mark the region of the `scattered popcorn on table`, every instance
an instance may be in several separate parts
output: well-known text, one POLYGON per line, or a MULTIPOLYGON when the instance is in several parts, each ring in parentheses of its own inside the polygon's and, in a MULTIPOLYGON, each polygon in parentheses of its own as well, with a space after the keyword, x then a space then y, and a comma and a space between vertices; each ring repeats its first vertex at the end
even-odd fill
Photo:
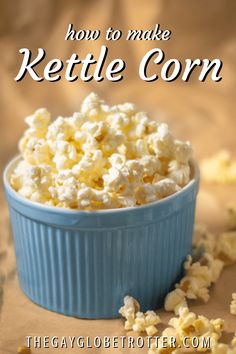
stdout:
MULTIPOLYGON (((236 354, 236 333, 230 345, 218 343, 224 329, 224 320, 220 318, 210 320, 202 315, 197 315, 189 310, 186 299, 200 299, 206 302, 209 298, 209 286, 217 281, 224 267, 236 261, 236 232, 223 232, 217 236, 209 232, 205 225, 195 225, 193 241, 193 252, 197 261, 193 262, 192 256, 188 256, 184 264, 185 275, 172 291, 166 295, 164 307, 166 311, 173 311, 178 316, 170 319, 166 328, 162 331, 160 339, 165 339, 166 347, 159 346, 157 349, 154 339, 147 354, 180 354, 188 352, 204 351, 214 354, 236 354), (196 336, 199 341, 199 347, 195 348, 191 345, 191 339, 196 336), (210 338, 210 343, 211 349, 205 348, 203 342, 207 336, 210 338), (183 338, 188 337, 189 349, 183 346, 183 338), (174 337, 176 345, 172 346, 174 337)), ((145 313, 136 312, 132 309, 133 316, 130 324, 127 328, 141 332, 145 332, 152 337, 157 333, 157 329, 152 331, 148 331, 147 321, 145 324, 145 317, 148 313, 153 314, 155 322, 155 312, 149 311, 145 313)), ((230 308, 230 312, 236 315, 236 293, 233 293, 230 308)), ((157 320, 156 324, 153 322, 154 327, 161 322, 157 320)))
MULTIPOLYGON (((189 311, 187 307, 179 309, 179 316, 175 318, 171 318, 168 324, 175 329, 176 333, 175 337, 180 339, 181 342, 185 337, 189 337, 189 345, 191 345, 191 337, 197 336, 201 340, 207 336, 211 337, 211 345, 217 342, 221 336, 224 328, 224 321, 221 319, 209 320, 204 316, 200 315, 198 316, 194 313, 189 311)), ((197 349, 199 352, 203 350, 201 344, 197 349)))
POLYGON ((176 284, 176 289, 167 294, 165 301, 165 307, 166 311, 174 311, 177 315, 180 306, 187 307, 186 299, 199 299, 206 303, 209 299, 209 287, 218 280, 224 267, 235 262, 236 262, 236 231, 224 232, 217 236, 211 233, 207 230, 206 226, 197 224, 194 229, 193 244, 193 256, 188 256, 184 266, 185 274, 178 284, 176 284), (195 262, 192 261, 194 257, 195 262))
POLYGON ((129 103, 113 106, 107 106, 96 94, 92 93, 83 100, 80 111, 67 118, 59 117, 52 122, 50 114, 46 109, 40 109, 25 119, 29 127, 20 141, 19 146, 23 159, 15 169, 10 179, 12 187, 24 197, 36 202, 58 207, 91 210, 131 207, 150 203, 176 193, 190 181, 190 167, 189 163, 192 153, 191 143, 175 139, 169 130, 168 125, 151 120, 145 112, 138 112, 135 106, 129 103))
POLYGON ((221 318, 210 320, 204 316, 199 315, 199 316, 192 312, 190 312, 188 308, 184 307, 179 309, 179 315, 170 319, 168 323, 169 327, 165 328, 162 333, 161 338, 167 338, 166 346, 157 348, 155 342, 153 342, 151 347, 148 352, 148 354, 182 353, 189 352, 202 351, 207 352, 209 349, 204 346, 204 341, 206 337, 210 337, 210 344, 211 348, 217 346, 220 338, 222 334, 224 327, 224 322, 221 318), (199 346, 195 349, 192 345, 192 341, 193 337, 198 339, 199 346), (175 338, 175 343, 173 346, 173 342, 172 338, 175 338), (186 347, 187 344, 189 348, 186 347))
POLYGON ((135 332, 146 332, 148 336, 152 336, 156 334, 158 330, 157 329, 156 325, 157 325, 162 322, 161 321, 158 315, 153 311, 148 311, 145 313, 139 311, 140 307, 138 301, 133 298, 130 296, 125 296, 124 301, 124 306, 120 308, 119 312, 126 320, 125 325, 125 329, 128 330, 132 330, 135 332))
POLYGON ((221 150, 221 151, 209 158, 204 159, 201 164, 201 172, 204 179, 209 182, 225 183, 229 183, 236 182, 236 160, 234 160, 231 156, 230 152, 227 150, 221 150))
MULTIPOLYGON (((233 293, 232 296, 232 300, 230 306, 230 312, 232 315, 236 315, 236 293, 233 293)), ((235 341, 236 343, 236 338, 235 341)))

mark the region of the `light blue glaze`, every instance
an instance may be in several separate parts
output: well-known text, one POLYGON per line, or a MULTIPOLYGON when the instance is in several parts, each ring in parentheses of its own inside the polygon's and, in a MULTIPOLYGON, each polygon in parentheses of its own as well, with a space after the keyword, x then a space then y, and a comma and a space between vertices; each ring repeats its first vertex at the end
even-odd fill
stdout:
POLYGON ((131 295, 140 301, 142 310, 155 309, 163 305, 164 298, 181 276, 183 262, 191 250, 196 198, 199 185, 199 171, 193 162, 192 167, 194 177, 189 184, 176 194, 151 204, 135 208, 91 212, 70 210, 46 206, 26 200, 13 190, 9 184, 8 179, 11 172, 19 160, 18 156, 6 168, 4 174, 4 184, 9 207, 15 247, 18 273, 21 286, 25 294, 34 302, 50 310, 67 315, 85 318, 110 318, 118 316, 118 310, 122 304, 124 295, 131 295))

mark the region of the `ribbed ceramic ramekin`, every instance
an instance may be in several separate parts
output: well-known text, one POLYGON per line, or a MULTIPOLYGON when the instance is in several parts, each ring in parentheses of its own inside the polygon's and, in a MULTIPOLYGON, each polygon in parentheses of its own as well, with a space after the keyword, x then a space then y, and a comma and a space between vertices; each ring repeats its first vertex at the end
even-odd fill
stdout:
POLYGON ((21 157, 17 157, 9 163, 4 172, 4 183, 9 207, 14 239, 18 273, 21 286, 25 294, 34 302, 46 308, 63 314, 85 318, 110 318, 118 316, 118 310, 123 302, 123 297, 128 294, 140 300, 142 310, 155 309, 162 305, 165 296, 180 278, 183 261, 190 252, 191 248, 196 198, 199 182, 199 173, 196 163, 192 163, 192 172, 193 176, 189 184, 174 195, 148 205, 132 208, 91 212, 70 210, 45 206, 25 199, 12 189, 9 183, 9 176, 21 157))

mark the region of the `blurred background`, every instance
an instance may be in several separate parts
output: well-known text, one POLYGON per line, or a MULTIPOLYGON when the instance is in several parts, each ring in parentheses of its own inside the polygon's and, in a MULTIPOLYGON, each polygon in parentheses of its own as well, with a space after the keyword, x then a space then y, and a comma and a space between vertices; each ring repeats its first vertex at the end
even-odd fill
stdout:
MULTIPOLYGON (((176 1, 172 0, 98 0, 33 0, 8 1, 0 0, 0 53, 1 58, 0 75, 1 84, 0 107, 1 111, 0 120, 1 124, 0 137, 0 166, 2 167, 17 150, 17 141, 25 129, 24 118, 40 107, 47 107, 54 117, 58 115, 69 115, 80 108, 80 103, 88 92, 95 91, 111 104, 129 101, 137 103, 140 109, 149 112, 154 119, 168 121, 175 134, 181 138, 186 138, 193 143, 197 157, 210 154, 220 147, 228 147, 234 149, 236 122, 234 115, 236 83, 236 20, 236 2, 232 0, 211 0, 203 3, 193 0, 176 1), (35 82, 28 74, 21 82, 15 82, 14 78, 19 71, 23 57, 17 50, 24 47, 32 49, 32 58, 36 56, 38 47, 46 49, 46 57, 41 65, 35 71, 40 71, 50 59, 59 58, 64 61, 70 57, 72 53, 77 53, 82 59, 90 51, 97 59, 102 43, 109 47, 108 61, 117 58, 122 58, 127 64, 123 81, 114 83, 108 81, 83 83, 79 80, 71 83, 62 78, 57 82, 35 82), (224 79, 217 83, 211 81, 209 76, 205 82, 199 82, 196 74, 187 82, 182 82, 180 78, 170 83, 160 80, 150 83, 142 81, 138 75, 138 69, 141 58, 150 48, 159 47, 163 49, 167 59, 174 58, 180 59, 183 65, 186 58, 220 58, 223 62, 222 74, 224 79), (167 42, 157 41, 125 41, 125 35, 129 29, 153 29, 156 23, 160 23, 161 27, 172 31, 171 39, 167 42), (69 23, 73 23, 75 29, 99 29, 102 31, 99 41, 64 41, 69 23), (124 36, 117 42, 104 42, 104 31, 110 26, 122 30, 124 36)), ((152 70, 160 71, 161 65, 153 66, 152 70)))
MULTIPOLYGON (((151 117, 160 121, 167 121, 176 137, 192 141, 194 149, 197 160, 214 153, 223 148, 227 148, 236 154, 235 134, 236 130, 235 107, 236 93, 236 0, 210 0, 206 2, 191 0, 98 0, 0 0, 0 89, 0 170, 17 152, 17 143, 25 128, 24 118, 40 107, 46 107, 54 117, 61 115, 67 116, 79 110, 81 102, 88 93, 95 91, 110 104, 114 104, 128 101, 136 103, 140 109, 149 112, 151 117), (77 53, 82 58, 92 52, 97 59, 102 43, 109 47, 108 59, 121 58, 127 63, 124 78, 121 82, 113 83, 108 81, 83 83, 79 80, 69 83, 63 78, 57 82, 36 82, 27 74, 25 78, 19 82, 13 81, 21 65, 23 56, 18 52, 21 47, 29 48, 35 56, 39 47, 46 49, 46 58, 38 68, 43 68, 50 59, 58 58, 64 61, 70 57, 72 53, 77 53), (160 80, 149 83, 142 81, 138 75, 138 69, 141 58, 149 49, 159 47, 164 50, 166 59, 177 58, 184 64, 185 59, 220 58, 223 62, 222 74, 223 78, 219 83, 212 82, 209 76, 205 82, 199 82, 196 74, 187 82, 182 82, 180 78, 170 83, 160 80), (158 22, 163 29, 169 29, 173 32, 168 42, 142 41, 125 41, 127 29, 153 29, 158 22), (69 23, 73 23, 75 29, 99 29, 102 31, 99 41, 64 41, 69 23), (104 32, 110 26, 123 31, 123 37, 117 42, 104 42, 104 32)), ((15 305, 15 285, 10 280, 15 277, 15 263, 8 223, 8 213, 2 190, 0 190, 1 219, 0 256, 0 266, 5 269, 0 272, 0 309, 3 302, 3 284, 9 288, 5 314, 6 323, 14 327, 14 316, 10 314, 15 305)), ((201 189, 203 200, 200 213, 203 220, 211 220, 214 228, 223 200, 232 195, 232 189, 223 188, 219 190, 209 189, 201 189)), ((160 72, 160 64, 155 69, 160 72)))

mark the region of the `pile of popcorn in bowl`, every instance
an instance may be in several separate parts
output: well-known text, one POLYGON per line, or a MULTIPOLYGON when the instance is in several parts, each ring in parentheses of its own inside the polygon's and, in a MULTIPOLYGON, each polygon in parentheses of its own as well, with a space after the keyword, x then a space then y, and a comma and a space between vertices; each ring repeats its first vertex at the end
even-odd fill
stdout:
MULTIPOLYGON (((82 102, 81 109, 70 117, 59 117, 52 121, 50 113, 45 109, 40 109, 26 119, 28 127, 19 143, 21 157, 9 177, 10 186, 21 196, 31 201, 52 207, 72 209, 78 211, 91 211, 137 207, 156 202, 188 188, 195 178, 195 189, 199 179, 198 172, 194 175, 191 162, 192 152, 191 143, 175 139, 166 124, 151 120, 145 112, 140 112, 132 103, 127 103, 109 106, 95 94, 91 93, 82 102)), ((230 345, 219 342, 224 330, 224 320, 220 318, 210 319, 190 311, 188 304, 188 300, 199 300, 205 303, 210 299, 210 286, 217 282, 224 268, 236 261, 236 207, 230 209, 229 213, 228 230, 217 236, 208 231, 205 227, 195 227, 192 254, 178 255, 177 249, 185 244, 191 254, 191 242, 196 196, 195 190, 194 199, 181 199, 177 209, 169 208, 165 216, 160 215, 160 220, 153 220, 155 213, 147 211, 148 219, 153 224, 146 227, 146 234, 136 237, 142 225, 135 221, 138 225, 114 225, 109 223, 98 232, 105 251, 99 261, 104 257, 111 262, 106 269, 102 279, 108 279, 106 273, 113 269, 118 280, 122 269, 128 261, 133 250, 137 249, 133 241, 131 249, 126 250, 127 244, 126 239, 134 234, 137 244, 144 235, 148 241, 146 253, 150 255, 149 246, 161 253, 169 248, 164 248, 168 233, 172 237, 168 247, 176 242, 177 236, 184 234, 183 230, 188 229, 181 246, 178 242, 174 250, 180 269, 183 263, 184 275, 174 287, 171 279, 172 292, 165 292, 164 309, 175 313, 162 333, 158 328, 162 321, 153 308, 142 313, 139 302, 128 292, 124 298, 124 304, 118 312, 125 318, 125 330, 153 337, 160 333, 164 337, 174 337, 180 346, 186 336, 199 338, 200 344, 205 336, 211 336, 211 353, 216 354, 236 354, 236 337, 234 336, 230 345), (114 251, 111 257, 109 238, 114 233, 114 251), (117 252, 120 261, 113 265, 112 260, 117 252), (157 229, 164 219, 168 221, 163 228, 157 229), (192 210, 192 214, 183 214, 183 208, 192 210), (192 206, 180 204, 190 200, 192 206), (161 242, 156 246, 158 237, 161 242), (119 246, 124 252, 119 252, 119 246)), ((80 228, 80 217, 77 225, 74 221, 74 214, 68 230, 74 237, 67 237, 65 225, 51 223, 38 218, 39 227, 34 227, 35 213, 31 221, 33 226, 28 227, 27 239, 32 237, 31 230, 39 230, 39 235, 35 232, 35 239, 44 240, 43 227, 48 230, 47 235, 52 236, 57 226, 57 242, 62 242, 63 253, 76 275, 78 270, 71 260, 70 249, 74 249, 74 239, 79 242, 88 239, 96 254, 97 233, 93 224, 88 232, 83 230, 84 225, 80 228), (72 244, 67 250, 64 246, 65 242, 72 244)), ((215 174, 224 182, 235 179, 235 165, 224 155, 211 160, 211 170, 220 172, 215 174)), ((187 350, 171 347, 168 342, 166 348, 156 348, 154 344, 149 349, 149 354, 179 353, 185 351, 206 351, 199 345, 198 349, 191 347, 187 350)), ((76 260, 81 262, 79 268, 84 270, 94 258, 88 256, 82 259, 76 256, 76 260)), ((236 294, 232 293, 232 302, 227 305, 232 315, 236 315, 236 294)), ((154 263, 149 274, 154 273, 151 282, 155 279, 157 254, 150 260, 154 263)), ((209 161, 204 164, 203 173, 211 178, 208 171, 209 161)), ((27 215, 23 215, 22 228, 29 223, 27 215)), ((58 259, 57 247, 53 247, 55 258, 58 259)), ((16 239, 21 236, 16 225, 16 239)), ((47 308, 52 308, 39 301, 34 301, 47 308)), ((163 268, 167 269, 170 265, 166 263, 163 268)), ((97 284, 103 283, 97 277, 97 284)), ((35 255, 39 251, 35 246, 35 255)), ((159 274, 166 280, 165 274, 159 274)), ((48 263, 52 262, 49 254, 48 263)), ((137 265, 140 261, 134 258, 137 265)), ((135 285, 140 288, 140 284, 135 285)))
POLYGON ((45 109, 40 109, 25 119, 29 127, 20 141, 19 146, 22 155, 22 159, 15 169, 10 180, 11 185, 20 195, 33 201, 51 206, 84 210, 112 209, 116 208, 133 207, 157 201, 175 193, 184 187, 190 180, 191 171, 189 163, 192 152, 190 143, 175 139, 169 130, 168 125, 150 119, 145 112, 138 112, 134 104, 126 103, 113 106, 109 106, 95 94, 91 92, 82 103, 80 111, 67 118, 59 117, 52 122, 50 113, 45 109))

